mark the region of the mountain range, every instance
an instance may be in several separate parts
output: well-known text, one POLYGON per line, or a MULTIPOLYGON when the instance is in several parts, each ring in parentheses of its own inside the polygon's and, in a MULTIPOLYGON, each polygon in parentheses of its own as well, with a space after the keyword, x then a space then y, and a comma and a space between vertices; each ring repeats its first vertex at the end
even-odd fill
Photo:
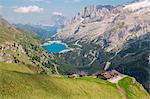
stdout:
POLYGON ((52 99, 109 99, 113 98, 118 99, 149 99, 150 87, 150 18, 149 20, 150 12, 150 0, 136 0, 136 1, 123 5, 116 6, 106 5, 91 5, 84 8, 75 16, 71 20, 66 23, 66 18, 58 14, 52 18, 54 22, 53 26, 15 24, 11 24, 0 16, 0 98, 9 99, 15 98, 22 99, 38 99, 36 98, 52 99), (61 41, 67 44, 72 50, 65 53, 47 53, 41 45, 49 39, 63 40, 61 41), (119 75, 115 76, 111 79, 105 79, 97 77, 95 74, 99 73, 100 75, 111 72, 113 70, 118 71, 119 75), (85 76, 79 75, 81 73, 87 74, 85 76), (120 76, 121 80, 117 80, 120 76))
POLYGON ((149 17, 150 15, 150 0, 141 0, 137 1, 123 5, 116 6, 116 7, 108 5, 91 5, 84 8, 75 16, 72 19, 66 26, 57 33, 55 35, 56 38, 62 40, 74 48, 74 51, 67 53, 61 55, 60 57, 64 59, 63 61, 69 64, 74 64, 74 66, 77 70, 92 73, 101 70, 101 71, 114 68, 118 70, 123 73, 127 74, 136 78, 139 82, 143 84, 146 89, 150 92, 150 76, 149 53, 150 44, 149 46, 150 21, 149 17))
POLYGON ((14 27, 14 26, 10 24, 4 19, 0 17, 0 45, 0 98, 5 99, 17 99, 15 98, 22 99, 33 99, 37 98, 54 99, 75 99, 86 98, 84 99, 96 98, 109 99, 113 97, 116 99, 133 98, 131 99, 143 98, 148 99, 149 95, 143 87, 143 86, 138 83, 134 78, 127 76, 118 82, 118 84, 108 82, 107 80, 98 79, 90 76, 79 78, 81 77, 74 78, 70 78, 63 75, 58 74, 57 66, 65 66, 61 63, 57 62, 54 55, 46 53, 44 49, 40 45, 38 39, 34 33, 23 31, 14 27), (110 91, 110 94, 106 93, 110 91))
POLYGON ((115 7, 107 5, 105 6, 98 5, 98 6, 93 5, 86 7, 80 12, 75 16, 69 24, 65 26, 66 27, 56 34, 56 37, 63 39, 70 39, 70 41, 74 41, 78 40, 83 41, 99 43, 105 50, 109 52, 115 50, 119 49, 127 40, 140 37, 140 36, 145 34, 150 31, 149 28, 149 11, 150 7, 146 4, 149 4, 149 1, 145 0, 147 1, 138 2, 132 4, 124 5, 119 6, 115 7), (143 7, 144 2, 146 5, 144 6, 143 7))
POLYGON ((33 32, 40 36, 40 37, 45 38, 43 39, 49 38, 54 35, 57 31, 57 27, 53 26, 49 26, 37 25, 21 24, 14 24, 15 27, 22 30, 29 32, 33 32))
POLYGON ((23 24, 20 23, 16 24, 12 24, 17 28, 27 32, 33 32, 40 36, 41 37, 45 39, 51 38, 54 34, 56 34, 58 30, 64 27, 66 21, 66 17, 62 16, 64 15, 59 15, 55 14, 50 18, 51 23, 47 25, 44 25, 40 24, 42 25, 37 25, 23 24))

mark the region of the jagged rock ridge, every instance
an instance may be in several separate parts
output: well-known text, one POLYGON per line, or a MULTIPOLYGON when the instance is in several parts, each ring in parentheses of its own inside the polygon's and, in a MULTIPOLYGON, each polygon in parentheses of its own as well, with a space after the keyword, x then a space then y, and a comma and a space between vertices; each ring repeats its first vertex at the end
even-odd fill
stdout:
POLYGON ((60 30, 55 36, 56 37, 65 40, 71 41, 75 41, 79 40, 82 41, 86 40, 88 42, 95 42, 99 44, 107 51, 117 50, 122 47, 122 45, 128 40, 137 37, 141 36, 150 31, 150 18, 149 20, 150 12, 150 7, 149 3, 150 1, 146 0, 147 1, 143 1, 132 3, 132 4, 117 6, 118 7, 106 6, 97 6, 93 5, 86 7, 73 18, 70 23, 66 25, 64 29, 60 30), (135 10, 130 10, 130 9, 132 5, 134 6, 138 4, 139 5, 142 7, 135 10), (147 5, 143 6, 144 3, 147 2, 147 5))

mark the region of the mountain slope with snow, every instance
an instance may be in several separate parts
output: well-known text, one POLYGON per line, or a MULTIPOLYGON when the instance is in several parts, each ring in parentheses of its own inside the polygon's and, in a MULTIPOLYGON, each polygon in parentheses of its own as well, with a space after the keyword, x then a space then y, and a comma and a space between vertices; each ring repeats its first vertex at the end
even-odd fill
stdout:
POLYGON ((114 7, 110 6, 95 6, 93 5, 86 7, 73 18, 69 24, 68 24, 55 35, 57 38, 69 41, 69 42, 74 41, 81 40, 79 41, 94 42, 100 44, 105 50, 109 52, 113 50, 117 50, 122 47, 123 43, 124 43, 128 40, 143 35, 149 31, 150 31, 150 18, 149 20, 150 12, 150 6, 148 6, 150 2, 150 1, 145 0, 147 1, 138 2, 130 4, 123 6, 114 7), (140 7, 138 6, 138 10, 132 11, 126 9, 129 8, 136 6, 135 8, 137 9, 137 6, 135 5, 141 5, 140 7), (146 4, 146 5, 143 4, 147 3, 146 4))
POLYGON ((150 40, 149 36, 147 37, 150 33, 150 11, 149 0, 139 1, 130 3, 126 5, 121 5, 116 7, 110 6, 100 6, 102 5, 96 6, 94 5, 88 6, 83 9, 74 17, 72 19, 68 24, 55 35, 56 38, 61 39, 67 43, 71 46, 77 43, 82 46, 75 49, 75 51, 60 55, 64 62, 67 62, 71 64, 74 64, 79 71, 83 71, 91 73, 98 71, 96 70, 103 71, 106 65, 107 69, 114 68, 119 70, 119 71, 124 73, 135 77, 139 82, 143 84, 146 89, 150 92, 149 84, 150 80, 150 66, 147 61, 148 61, 149 52, 150 48, 149 42, 150 40), (105 64, 111 62, 110 67, 105 64), (145 78, 142 77, 144 74, 145 78))
POLYGON ((125 5, 124 9, 128 9, 133 11, 144 8, 149 7, 150 7, 150 0, 142 0, 138 2, 136 2, 131 4, 125 5))

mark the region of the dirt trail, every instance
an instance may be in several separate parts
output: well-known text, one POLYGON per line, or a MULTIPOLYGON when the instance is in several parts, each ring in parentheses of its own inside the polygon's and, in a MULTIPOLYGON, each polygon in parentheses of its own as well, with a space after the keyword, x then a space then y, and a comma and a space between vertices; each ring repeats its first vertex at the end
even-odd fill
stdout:
POLYGON ((125 92, 119 85, 118 83, 116 84, 119 91, 123 98, 123 99, 127 99, 125 92))

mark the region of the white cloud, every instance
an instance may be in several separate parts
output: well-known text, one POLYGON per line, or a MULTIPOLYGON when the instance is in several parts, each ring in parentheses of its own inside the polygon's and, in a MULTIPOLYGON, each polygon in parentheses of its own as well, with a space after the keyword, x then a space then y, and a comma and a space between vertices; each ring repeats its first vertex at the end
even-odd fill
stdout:
POLYGON ((44 11, 44 9, 39 7, 35 5, 32 5, 28 6, 18 7, 14 9, 14 12, 21 13, 25 13, 23 14, 30 13, 40 13, 44 11))
POLYGON ((60 12, 55 12, 51 13, 54 15, 58 15, 62 16, 62 13, 60 12))

